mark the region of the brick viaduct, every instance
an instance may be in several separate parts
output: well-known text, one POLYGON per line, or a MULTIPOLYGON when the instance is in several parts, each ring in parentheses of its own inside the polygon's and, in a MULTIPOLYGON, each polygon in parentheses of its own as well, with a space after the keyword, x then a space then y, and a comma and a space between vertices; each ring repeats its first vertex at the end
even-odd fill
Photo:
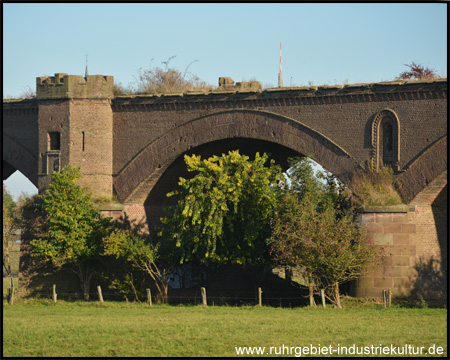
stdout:
POLYGON ((82 181, 96 196, 117 197, 122 204, 121 215, 129 219, 150 224, 158 218, 167 202, 166 193, 176 187, 178 177, 186 175, 183 165, 183 154, 192 153, 208 156, 236 149, 249 155, 259 152, 270 152, 275 160, 285 166, 288 156, 307 155, 347 183, 353 172, 369 163, 376 168, 383 164, 393 167, 397 186, 405 205, 388 209, 367 209, 361 220, 368 224, 369 234, 377 244, 391 246, 392 253, 382 270, 362 278, 355 287, 358 296, 378 296, 381 289, 393 289, 398 296, 416 291, 432 299, 447 295, 442 282, 447 273, 447 80, 399 82, 262 90, 246 83, 226 84, 211 92, 136 96, 113 96, 113 77, 98 75, 83 77, 55 73, 55 77, 37 77, 36 99, 3 100, 3 180, 18 169, 42 192, 48 185, 52 172, 69 163, 79 165, 84 176, 82 181))

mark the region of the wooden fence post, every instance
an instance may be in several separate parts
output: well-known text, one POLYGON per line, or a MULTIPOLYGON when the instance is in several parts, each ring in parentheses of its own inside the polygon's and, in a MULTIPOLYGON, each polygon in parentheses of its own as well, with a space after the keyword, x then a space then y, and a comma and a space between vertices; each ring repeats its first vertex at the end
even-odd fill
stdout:
POLYGON ((322 303, 323 307, 326 308, 326 304, 325 299, 324 289, 321 289, 320 292, 322 303))
POLYGON ((151 292, 149 288, 145 289, 147 290, 147 294, 148 302, 149 306, 152 306, 152 303, 151 292))
POLYGON ((8 301, 9 305, 13 305, 14 301, 14 287, 10 287, 8 291, 8 296, 9 294, 8 301))
POLYGON ((53 296, 52 294, 53 302, 56 303, 57 303, 57 299, 56 288, 56 284, 53 284, 53 296))
POLYGON ((205 306, 207 306, 206 289, 204 287, 201 287, 201 292, 203 304, 205 306))
POLYGON ((97 287, 100 304, 101 303, 105 302, 103 300, 102 291, 100 285, 97 286, 97 287))
POLYGON ((391 307, 392 301, 392 292, 390 288, 388 291, 388 306, 391 307))
POLYGON ((383 299, 383 307, 386 307, 387 300, 386 295, 386 290, 384 290, 382 291, 383 299))
POLYGON ((259 306, 262 306, 262 291, 260 286, 258 289, 258 296, 259 306))

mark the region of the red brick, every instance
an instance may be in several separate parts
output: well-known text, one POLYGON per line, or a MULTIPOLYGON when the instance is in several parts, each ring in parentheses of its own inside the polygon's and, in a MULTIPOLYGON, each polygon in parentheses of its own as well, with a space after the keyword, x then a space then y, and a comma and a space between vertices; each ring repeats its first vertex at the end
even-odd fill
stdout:
POLYGON ((378 223, 392 223, 392 214, 390 213, 377 213, 376 216, 376 220, 374 220, 378 223))
POLYGON ((397 223, 408 223, 408 214, 402 213, 393 213, 392 216, 392 222, 397 223))
POLYGON ((410 266, 410 257, 405 255, 393 255, 393 265, 396 266, 410 266))
POLYGON ((410 243, 411 239, 410 240, 411 235, 407 234, 394 234, 393 237, 393 241, 394 245, 405 245, 410 243))
POLYGON ((384 233, 389 234, 397 234, 402 233, 402 224, 394 223, 388 223, 384 224, 384 233))
POLYGON ((401 232, 405 234, 412 234, 416 233, 416 225, 414 224, 402 224, 401 227, 401 232))
POLYGON ((370 234, 380 234, 384 233, 384 228, 383 224, 373 223, 369 223, 367 227, 367 232, 370 234))

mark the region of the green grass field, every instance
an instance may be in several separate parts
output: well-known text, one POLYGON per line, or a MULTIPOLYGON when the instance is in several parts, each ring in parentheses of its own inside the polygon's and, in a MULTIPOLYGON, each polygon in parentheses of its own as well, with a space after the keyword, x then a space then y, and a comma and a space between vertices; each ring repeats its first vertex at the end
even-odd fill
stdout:
POLYGON ((106 302, 102 305, 95 302, 59 302, 55 304, 47 300, 17 300, 13 306, 3 304, 3 355, 10 357, 75 357, 102 357, 121 356, 125 357, 196 356, 237 356, 235 347, 242 346, 266 347, 266 353, 270 346, 282 347, 319 346, 381 346, 398 346, 411 345, 428 349, 431 345, 442 346, 447 356, 447 309, 380 308, 376 306, 350 309, 316 308, 225 307, 179 306, 155 305, 151 308, 144 304, 132 303, 106 302))

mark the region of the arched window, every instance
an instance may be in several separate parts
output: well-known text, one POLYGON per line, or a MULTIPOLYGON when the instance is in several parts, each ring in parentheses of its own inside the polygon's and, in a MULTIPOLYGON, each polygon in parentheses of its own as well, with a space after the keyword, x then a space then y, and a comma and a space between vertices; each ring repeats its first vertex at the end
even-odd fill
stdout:
POLYGON ((372 165, 375 169, 379 169, 383 165, 392 167, 396 172, 400 170, 400 124, 397 115, 391 109, 384 109, 375 116, 372 126, 372 165))

